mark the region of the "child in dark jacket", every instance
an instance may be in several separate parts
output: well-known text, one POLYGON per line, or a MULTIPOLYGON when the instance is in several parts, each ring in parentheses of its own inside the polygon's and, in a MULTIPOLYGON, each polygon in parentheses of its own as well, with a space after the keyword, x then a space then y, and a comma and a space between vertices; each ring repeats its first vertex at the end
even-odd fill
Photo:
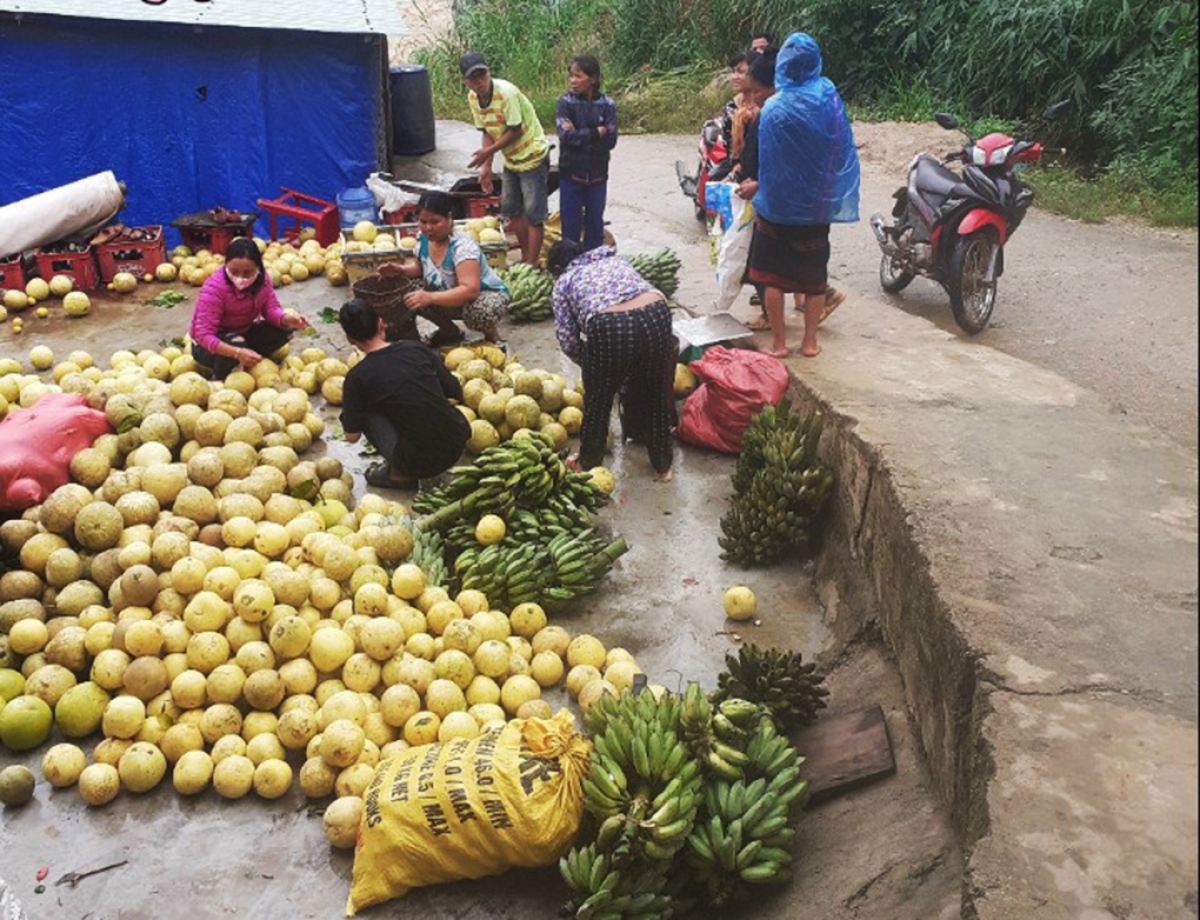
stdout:
POLYGON ((603 245, 604 222, 610 154, 617 141, 617 125, 615 105, 600 89, 600 68, 596 59, 589 55, 578 55, 571 60, 568 70, 568 91, 558 98, 556 114, 557 133, 560 141, 560 216, 563 239, 581 243, 584 252, 603 245))

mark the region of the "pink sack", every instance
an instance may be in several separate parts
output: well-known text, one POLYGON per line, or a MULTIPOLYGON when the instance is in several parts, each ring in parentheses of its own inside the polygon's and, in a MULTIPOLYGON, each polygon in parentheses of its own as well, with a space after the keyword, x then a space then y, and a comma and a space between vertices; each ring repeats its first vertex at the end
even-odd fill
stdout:
POLYGON ((40 503, 52 492, 69 481, 69 465, 76 452, 88 447, 102 434, 110 431, 105 413, 89 408, 83 395, 53 393, 44 396, 28 409, 13 409, 0 423, 0 511, 21 511, 40 503))
POLYGON ((739 453, 742 435, 753 417, 765 404, 776 404, 783 396, 789 384, 789 374, 779 360, 760 352, 716 346, 707 350, 700 359, 689 364, 689 368, 703 382, 685 401, 677 436, 684 442, 729 453, 739 453))

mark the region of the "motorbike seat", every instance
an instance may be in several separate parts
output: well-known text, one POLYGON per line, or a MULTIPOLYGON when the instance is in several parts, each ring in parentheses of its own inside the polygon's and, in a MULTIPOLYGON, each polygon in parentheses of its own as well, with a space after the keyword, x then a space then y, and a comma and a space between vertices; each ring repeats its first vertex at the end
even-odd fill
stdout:
POLYGON ((932 158, 922 157, 917 161, 915 182, 916 188, 935 210, 954 194, 962 182, 962 178, 932 158))

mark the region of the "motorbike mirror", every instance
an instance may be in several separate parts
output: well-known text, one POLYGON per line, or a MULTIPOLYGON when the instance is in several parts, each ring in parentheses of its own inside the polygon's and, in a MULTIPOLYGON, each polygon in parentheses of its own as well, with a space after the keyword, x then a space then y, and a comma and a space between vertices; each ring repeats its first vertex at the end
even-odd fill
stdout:
POLYGON ((959 128, 959 121, 952 115, 945 112, 939 112, 934 115, 936 123, 944 129, 949 130, 953 130, 959 128))
POLYGON ((1048 120, 1054 120, 1060 117, 1065 111, 1069 105, 1069 100, 1063 100, 1048 107, 1044 113, 1044 117, 1048 120))

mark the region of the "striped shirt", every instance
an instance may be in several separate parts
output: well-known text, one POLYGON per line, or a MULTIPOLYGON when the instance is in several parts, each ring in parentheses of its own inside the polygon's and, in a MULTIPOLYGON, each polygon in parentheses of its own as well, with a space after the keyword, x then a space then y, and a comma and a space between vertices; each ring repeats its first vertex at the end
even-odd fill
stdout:
POLYGON ((523 131, 515 141, 503 150, 504 168, 514 172, 524 172, 536 168, 547 155, 549 147, 542 128, 531 102, 523 93, 512 84, 504 80, 492 78, 492 97, 487 107, 481 107, 476 92, 470 92, 468 99, 475 126, 483 130, 494 140, 498 140, 509 127, 523 126, 523 131))

